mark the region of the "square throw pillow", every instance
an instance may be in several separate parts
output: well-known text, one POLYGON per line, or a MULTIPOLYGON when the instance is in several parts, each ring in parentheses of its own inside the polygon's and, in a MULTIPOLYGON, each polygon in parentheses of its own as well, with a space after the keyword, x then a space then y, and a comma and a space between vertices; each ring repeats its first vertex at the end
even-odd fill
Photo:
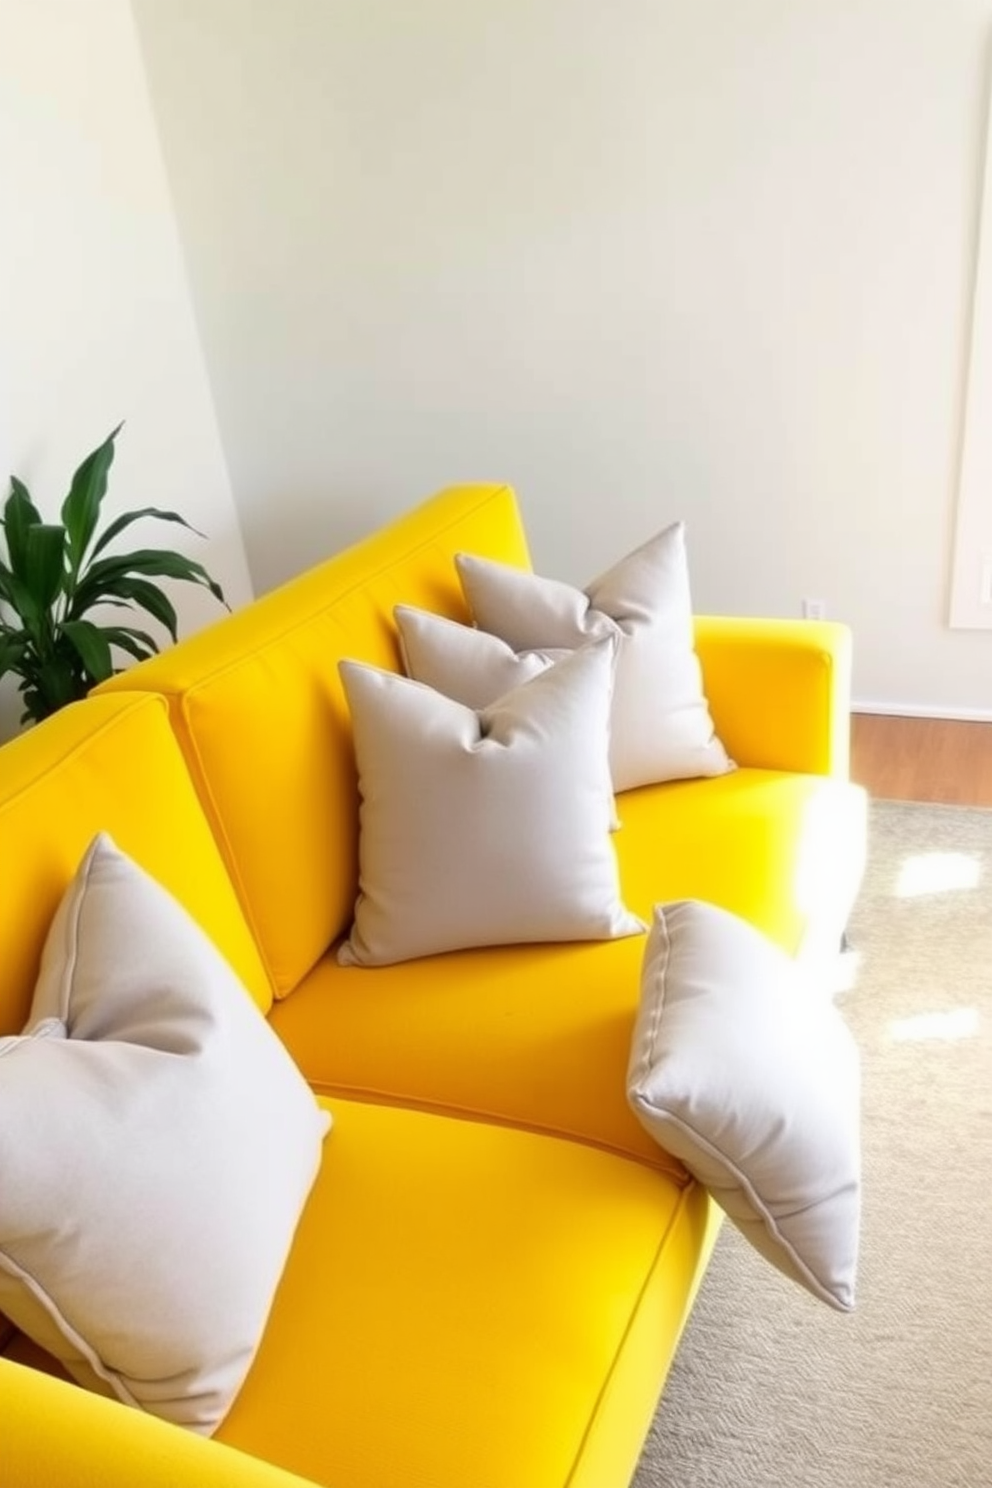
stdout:
POLYGON ((613 938, 642 932, 646 928, 621 902, 616 859, 610 835, 612 800, 607 749, 615 641, 588 646, 477 712, 414 680, 356 662, 342 661, 340 669, 352 716, 360 792, 359 893, 351 933, 338 952, 341 964, 375 966, 467 947, 527 942, 613 938))
POLYGON ((506 693, 532 680, 553 665, 553 658, 539 652, 517 652, 498 636, 410 606, 397 606, 394 611, 404 668, 408 676, 425 684, 472 709, 481 710, 506 693))
POLYGON ((46 940, 29 1023, 21 1036, 0 1038, 0 1311, 61 1362, 79 1383, 205 1435, 219 1426, 253 1360, 302 1209, 318 1169, 329 1120, 224 958, 174 898, 102 835, 93 842, 61 902, 46 940))
POLYGON ((855 1043, 838 1010, 806 981, 799 966, 755 927, 719 907, 695 900, 657 906, 644 957, 640 1007, 633 1036, 628 1075, 628 1099, 644 1127, 697 1177, 755 1248, 783 1273, 838 1310, 853 1309, 860 1223, 860 1128, 859 1059, 855 1043))
MULTIPOLYGON (((394 611, 404 668, 408 676, 477 711, 489 706, 504 694, 534 679, 570 652, 557 652, 554 657, 536 652, 517 653, 498 637, 486 632, 413 607, 397 606, 394 611)), ((614 804, 611 808, 611 829, 616 830, 620 825, 614 804)))
POLYGON ((462 554, 455 561, 466 599, 478 628, 500 637, 515 653, 542 653, 550 659, 585 642, 616 635, 619 644, 611 726, 610 762, 616 791, 661 781, 724 774, 734 767, 717 737, 703 690, 700 664, 695 651, 684 524, 677 521, 627 556, 583 590, 490 560, 462 554))

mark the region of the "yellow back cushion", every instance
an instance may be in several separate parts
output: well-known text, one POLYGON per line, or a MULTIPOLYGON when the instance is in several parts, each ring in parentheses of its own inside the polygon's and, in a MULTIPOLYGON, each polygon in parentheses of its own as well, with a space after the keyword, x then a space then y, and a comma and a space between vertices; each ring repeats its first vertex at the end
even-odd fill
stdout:
POLYGON ((103 830, 186 907, 230 962, 264 1012, 272 1001, 263 967, 169 725, 163 699, 132 694, 119 697, 101 697, 74 704, 0 748, 0 860, 4 864, 0 912, 0 1035, 21 1031, 29 1009, 44 940, 58 903, 94 834, 103 830))
POLYGON ((530 561, 513 491, 506 486, 478 485, 447 489, 382 530, 174 648, 103 685, 102 692, 136 687, 166 694, 174 727, 278 997, 289 994, 351 920, 357 889, 358 800, 350 721, 336 665, 343 657, 400 670, 393 609, 400 602, 467 621, 468 617, 452 559, 462 550, 525 567, 530 561))

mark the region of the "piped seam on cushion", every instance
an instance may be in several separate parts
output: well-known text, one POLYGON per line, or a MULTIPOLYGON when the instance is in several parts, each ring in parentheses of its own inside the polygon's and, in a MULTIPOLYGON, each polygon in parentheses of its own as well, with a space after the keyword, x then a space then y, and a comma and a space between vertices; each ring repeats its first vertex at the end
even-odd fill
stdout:
POLYGON ((653 1104, 639 1089, 643 1079, 650 1074, 655 1058, 657 1040, 666 997, 672 945, 666 910, 655 914, 655 925, 660 927, 664 936, 663 954, 659 958, 661 964, 654 974, 654 985, 660 987, 660 993, 653 1001, 651 1018, 643 1056, 638 1062, 635 1080, 636 1088, 631 1091, 631 1100, 642 1109, 688 1135, 696 1145, 708 1152, 732 1174, 771 1237, 787 1252, 793 1265, 805 1278, 816 1295, 833 1307, 849 1311, 811 1270, 783 1232, 778 1221, 740 1166, 692 1124, 653 1104))
POLYGON ((130 694, 133 701, 123 706, 101 725, 90 732, 66 753, 61 755, 44 769, 27 781, 21 789, 6 797, 0 805, 0 817, 17 805, 23 796, 37 787, 39 781, 54 773, 59 773, 89 751, 107 732, 118 727, 122 718, 153 702, 159 709, 169 713, 168 701, 165 695, 150 691, 130 694))
POLYGON ((344 1085, 308 1080, 311 1089, 319 1098, 332 1100, 336 1098, 403 1110, 415 1111, 517 1131, 557 1140, 563 1140, 631 1162, 667 1178, 681 1190, 685 1190, 698 1181, 682 1162, 660 1144, 656 1144, 660 1161, 609 1142, 567 1129, 509 1117, 497 1112, 414 1097, 402 1097, 368 1086, 344 1085))
MULTIPOLYGON (((647 1269, 635 1303, 629 1312, 625 1326, 592 1407, 571 1467, 562 1487, 567 1488, 573 1483, 581 1465, 586 1446, 592 1434, 631 1332, 638 1317, 645 1298, 677 1223, 683 1218, 688 1202, 688 1197, 691 1187, 699 1181, 691 1178, 690 1183, 684 1188, 666 1226, 647 1269)), ((686 1310, 681 1321, 683 1328, 687 1315, 686 1310)))
MULTIPOLYGON (((847 1310, 810 1269, 780 1228, 779 1223, 742 1169, 696 1127, 666 1110, 661 1110, 636 1088, 631 1093, 631 1098, 639 1107, 686 1134, 699 1146, 720 1162, 734 1176, 770 1235, 788 1254, 794 1266, 807 1280, 815 1294, 832 1306, 847 1310)), ((655 985, 660 985, 660 994, 654 1000, 645 1051, 638 1065, 636 1081, 637 1088, 653 1067, 657 1040, 667 992, 667 982, 672 946, 666 910, 655 914, 655 925, 661 927, 664 937, 662 964, 655 973, 655 985)))
POLYGON ((23 1045, 26 1039, 35 1042, 51 1039, 63 1040, 68 1037, 68 1031, 64 1021, 56 1017, 47 1017, 31 1028, 29 1033, 0 1037, 0 1058, 12 1054, 23 1045))
MULTIPOLYGON (((190 697, 236 670, 248 660, 263 654, 271 647, 281 645, 291 636, 318 620, 332 615, 338 606, 369 587, 400 566, 404 566, 429 549, 437 546, 440 538, 472 518, 488 503, 513 490, 510 486, 502 485, 486 492, 476 505, 462 512, 445 526, 435 530, 425 539, 384 563, 378 568, 366 572, 349 586, 335 593, 332 599, 314 608, 305 615, 288 623, 285 628, 265 639, 264 643, 249 652, 244 652, 211 671, 209 675, 186 686, 179 684, 160 696, 177 695, 190 697)), ((324 562, 331 562, 336 557, 345 558, 350 550, 346 549, 329 556, 324 562)))
POLYGON ((67 1030, 69 1026, 69 1005, 78 957, 80 932, 80 922, 90 883, 93 868, 94 856, 90 852, 83 865, 85 870, 82 877, 75 886, 75 898, 71 916, 67 917, 62 970, 59 980, 59 1014, 67 1030))
MULTIPOLYGON (((837 1294, 824 1286, 822 1282, 809 1267, 780 1228, 778 1220, 758 1193, 744 1171, 698 1129, 685 1120, 655 1106, 646 1097, 634 1096, 641 1107, 671 1126, 687 1134, 695 1144, 720 1162, 736 1178, 738 1188, 744 1192, 756 1214, 770 1235, 788 1255, 795 1268, 807 1279, 810 1289, 822 1300, 838 1310, 849 1312, 852 1308, 838 1299, 837 1294)), ((793 1211, 782 1217, 789 1218, 818 1207, 824 1201, 820 1199, 793 1211)), ((706 1185, 715 1198, 719 1192, 734 1192, 732 1185, 706 1185)), ((739 1217, 727 1210, 730 1217, 735 1223, 740 1223, 739 1217)))
POLYGON ((654 974, 655 985, 660 985, 660 995, 653 1000, 651 1021, 649 1025, 645 1048, 637 1067, 636 1081, 639 1086, 642 1079, 649 1074, 653 1065, 655 1049, 667 992, 667 980, 672 950, 672 941, 668 926, 667 911, 656 907, 653 919, 655 927, 659 926, 664 937, 663 953, 659 958, 660 964, 654 974))
MULTIPOLYGON (((233 888, 238 905, 254 944, 267 980, 270 997, 274 1000, 289 993, 281 993, 268 952, 264 947, 250 898, 245 887, 236 854, 231 843, 206 772, 192 725, 189 703, 193 696, 193 690, 182 692, 177 699, 185 737, 188 742, 196 766, 195 773, 187 758, 187 767, 190 779, 216 846, 224 870, 233 888)), ((187 757, 183 741, 178 739, 180 750, 187 757)))
POLYGON ((130 1392, 119 1374, 104 1364, 99 1355, 68 1319, 39 1281, 18 1262, 4 1250, 0 1250, 0 1267, 21 1282, 45 1311, 65 1340, 71 1344, 96 1375, 110 1385, 118 1399, 125 1404, 139 1410, 143 1408, 141 1402, 130 1392))

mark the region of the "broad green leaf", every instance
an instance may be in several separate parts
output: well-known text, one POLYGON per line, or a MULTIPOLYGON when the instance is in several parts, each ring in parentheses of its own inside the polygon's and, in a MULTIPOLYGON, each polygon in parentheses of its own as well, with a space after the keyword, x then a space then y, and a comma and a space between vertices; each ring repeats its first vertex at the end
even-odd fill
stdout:
POLYGON ((27 531, 41 522, 40 514, 34 505, 27 489, 16 477, 11 477, 11 492, 4 506, 3 522, 10 565, 14 572, 22 576, 24 572, 24 551, 27 531))
POLYGON ((143 609, 165 628, 174 642, 178 639, 178 617, 173 603, 159 586, 144 579, 132 578, 126 581, 129 596, 138 607, 143 609))
POLYGON ((178 619, 175 608, 171 602, 158 586, 146 579, 124 575, 115 578, 113 594, 97 592, 92 594, 81 586, 70 609, 69 618, 79 619, 96 604, 101 603, 117 606, 124 603, 142 608, 167 629, 174 642, 178 637, 178 619))
MULTIPOLYGON (((30 494, 24 482, 12 474, 10 478, 11 490, 11 494, 16 494, 25 499, 30 506, 36 511, 30 494)), ((37 520, 41 520, 39 512, 37 520)))
POLYGON ((125 651, 137 660, 143 660, 157 653, 158 645, 151 636, 132 627, 117 627, 103 626, 103 632, 111 646, 116 646, 125 651))
POLYGON ((133 605, 133 600, 129 598, 105 595, 97 601, 92 601, 88 606, 79 608, 78 615, 74 609, 68 612, 66 618, 79 618, 86 613, 86 608, 92 608, 94 603, 98 602, 103 607, 131 609, 133 605))
POLYGON ((88 581, 94 575, 135 573, 148 576, 165 577, 195 583, 208 588, 222 603, 226 603, 220 586, 214 582, 200 563, 174 551, 153 549, 141 549, 130 552, 99 559, 89 565, 80 582, 88 581))
POLYGON ((11 670, 16 672, 25 652, 26 644, 23 638, 17 635, 0 635, 0 678, 11 670))
POLYGON ((115 455, 115 440, 121 428, 121 423, 79 466, 73 476, 69 492, 61 508, 61 519, 66 529, 69 559, 72 573, 78 573, 97 526, 101 505, 107 489, 109 471, 115 455))
POLYGON ((202 564, 176 552, 152 550, 142 550, 133 556, 132 569, 143 574, 167 577, 181 581, 194 583, 206 588, 220 603, 229 608, 221 587, 209 574, 202 564))
POLYGON ((200 564, 174 552, 154 550, 138 550, 131 553, 102 558, 90 563, 70 597, 69 615, 78 619, 100 600, 120 597, 128 593, 125 584, 139 576, 160 576, 193 583, 205 587, 226 606, 222 591, 200 564))
POLYGON ((100 627, 114 643, 118 643, 121 637, 126 636, 153 652, 158 650, 158 642, 152 635, 133 626, 112 626, 104 625, 100 627))
POLYGON ((97 683, 111 676, 113 672, 113 664, 110 645, 104 632, 101 628, 87 621, 66 621, 63 628, 64 633, 73 646, 91 678, 97 683))
POLYGON ((9 568, 0 559, 0 601, 5 601, 9 604, 13 602, 10 597, 11 589, 11 583, 13 576, 9 568))
POLYGON ((14 612, 25 630, 34 635, 38 634, 44 627, 46 612, 39 607, 32 591, 18 576, 0 565, 0 596, 14 612))
POLYGON ((149 507, 123 514, 110 523, 93 547, 91 558, 95 558, 120 532, 139 519, 151 519, 176 523, 199 536, 204 536, 180 515, 176 512, 149 507))
POLYGON ((36 603, 39 612, 48 611, 61 590, 64 571, 64 529, 60 526, 37 523, 27 528, 24 534, 22 557, 23 568, 20 577, 36 603))
POLYGON ((140 661, 157 653, 160 644, 148 631, 129 624, 105 625, 88 618, 95 606, 142 611, 166 630, 173 641, 179 637, 175 605, 156 579, 197 584, 228 608, 223 592, 201 563, 174 551, 143 548, 126 554, 107 555, 111 543, 141 519, 174 523, 196 533, 196 529, 177 512, 149 506, 118 516, 100 533, 100 517, 121 424, 76 469, 61 509, 61 526, 44 522, 25 485, 15 477, 0 515, 0 536, 6 538, 7 562, 0 561, 0 673, 13 672, 25 705, 24 720, 39 720, 86 693, 92 684, 113 674, 115 650, 140 661))

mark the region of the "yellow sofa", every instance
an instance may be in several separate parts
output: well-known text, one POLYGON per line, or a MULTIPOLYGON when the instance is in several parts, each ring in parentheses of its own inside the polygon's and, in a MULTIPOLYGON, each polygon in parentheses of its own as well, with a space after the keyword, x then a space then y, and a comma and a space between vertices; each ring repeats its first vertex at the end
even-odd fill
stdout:
MULTIPOLYGON (((0 1365, 0 1480, 5 1488, 286 1487, 299 1482, 349 1488, 618 1488, 629 1481, 719 1224, 709 1197, 641 1128, 625 1102, 625 1074, 644 939, 470 950, 368 971, 339 965, 333 949, 348 928, 356 894, 358 817, 354 757, 336 661, 345 656, 399 669, 393 606, 400 602, 467 619, 452 559, 460 551, 527 566, 527 544, 512 490, 471 485, 445 491, 370 538, 104 687, 0 750, 0 854, 6 867, 0 909, 0 1035, 23 1027, 44 936, 59 898, 92 836, 102 829, 181 900, 227 956, 335 1121, 257 1355, 234 1405, 211 1441, 74 1386, 26 1340, 8 1329, 0 1365)), ((745 916, 797 955, 814 955, 839 937, 864 865, 865 797, 847 780, 850 635, 838 624, 700 617, 695 636, 716 731, 740 768, 717 778, 646 787, 623 794, 616 843, 625 903, 644 917, 660 899, 703 897, 745 916)))

